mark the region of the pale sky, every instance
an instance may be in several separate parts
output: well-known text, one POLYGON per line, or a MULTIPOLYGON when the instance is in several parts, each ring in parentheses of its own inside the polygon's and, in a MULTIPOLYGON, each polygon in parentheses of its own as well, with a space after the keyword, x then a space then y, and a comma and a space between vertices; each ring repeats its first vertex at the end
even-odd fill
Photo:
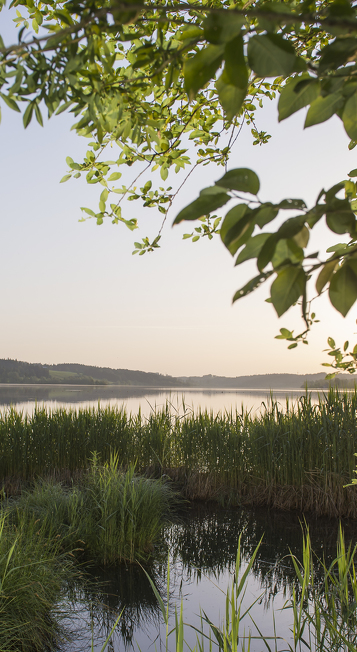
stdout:
MULTIPOLYGON (((327 359, 323 352, 329 334, 342 344, 345 339, 356 341, 356 308, 344 319, 331 307, 325 296, 316 303, 316 311, 322 323, 313 327, 309 344, 287 352, 286 343, 274 339, 280 328, 303 330, 298 307, 293 308, 278 321, 272 306, 263 301, 269 294, 268 285, 232 306, 232 296, 255 272, 254 262, 235 268, 233 260, 219 240, 198 242, 182 241, 182 234, 192 230, 189 224, 170 227, 178 210, 196 198, 199 190, 222 176, 222 168, 206 167, 193 174, 173 207, 163 234, 161 249, 141 257, 132 256, 133 242, 147 235, 155 237, 162 218, 154 209, 143 209, 138 201, 131 203, 125 217, 138 217, 142 228, 132 233, 123 225, 114 226, 109 222, 100 226, 91 221, 79 224, 80 206, 97 207, 101 186, 89 186, 81 179, 58 184, 67 169, 66 155, 78 161, 86 150, 87 141, 70 132, 71 116, 63 115, 52 118, 42 129, 35 121, 24 131, 20 114, 12 112, 2 105, 3 117, 0 127, 1 243, 2 307, 0 357, 43 363, 77 362, 85 364, 152 371, 173 375, 200 375, 209 373, 230 376, 279 372, 308 373, 324 371, 320 364, 327 359)), ((311 206, 322 187, 329 188, 357 166, 356 150, 347 151, 348 139, 338 118, 334 117, 321 125, 303 131, 305 109, 278 125, 276 104, 271 103, 258 113, 257 126, 273 136, 267 145, 253 148, 249 127, 244 128, 235 145, 229 167, 252 167, 261 179, 261 200, 276 201, 288 197, 301 197, 311 206)), ((323 252, 330 244, 339 240, 321 223, 313 232, 311 250, 323 252)), ((166 184, 177 185, 181 178, 171 172, 166 184)), ((133 172, 129 168, 120 181, 130 183, 133 172)))

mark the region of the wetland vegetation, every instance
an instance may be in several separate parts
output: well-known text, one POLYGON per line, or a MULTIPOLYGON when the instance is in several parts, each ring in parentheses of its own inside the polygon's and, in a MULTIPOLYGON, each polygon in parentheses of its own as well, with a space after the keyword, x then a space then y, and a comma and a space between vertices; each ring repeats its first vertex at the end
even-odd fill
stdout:
MULTIPOLYGON (((341 532, 335 557, 326 557, 324 545, 313 559, 308 531, 299 552, 289 543, 293 556, 287 564, 276 549, 268 571, 256 548, 264 528, 245 540, 241 533, 247 526, 236 512, 235 525, 217 529, 214 519, 203 519, 202 525, 184 526, 173 514, 178 504, 177 492, 189 500, 214 501, 222 506, 261 505, 334 517, 357 516, 356 487, 343 487, 352 480, 357 443, 356 424, 357 392, 341 393, 332 389, 314 406, 307 394, 294 404, 281 405, 271 400, 260 413, 228 412, 215 416, 207 412, 175 412, 169 405, 146 418, 117 409, 46 410, 38 407, 31 416, 10 408, 0 414, 0 472, 3 479, 0 542, 0 651, 43 652, 61 646, 66 637, 65 626, 81 594, 92 614, 95 597, 102 595, 100 610, 107 623, 107 638, 124 604, 115 603, 109 611, 103 605, 114 601, 101 586, 89 583, 87 562, 111 567, 115 576, 118 562, 143 562, 154 582, 140 580, 149 609, 156 619, 161 605, 164 624, 171 595, 163 596, 162 572, 167 562, 167 545, 188 573, 201 573, 213 568, 219 573, 232 566, 232 549, 241 541, 236 575, 227 597, 225 622, 203 618, 198 648, 209 646, 207 635, 223 650, 257 650, 256 644, 280 650, 357 651, 356 626, 357 583, 355 569, 356 549, 346 546, 341 532), (267 636, 254 621, 254 613, 240 602, 250 573, 259 578, 267 604, 278 592, 285 595, 290 610, 292 638, 287 644, 278 631, 267 636), (246 620, 251 614, 255 639, 247 637, 246 620)), ((136 597, 118 626, 128 639, 141 608, 136 597)), ((182 649, 185 632, 179 611, 173 625, 177 637, 176 650, 182 649)))
POLYGON ((329 390, 314 406, 308 393, 294 403, 281 404, 271 399, 261 412, 226 412, 215 415, 206 411, 196 413, 183 409, 183 413, 175 412, 169 404, 162 410, 153 411, 147 418, 114 408, 46 410, 38 407, 31 416, 9 408, 0 414, 0 474, 4 481, 4 493, 13 494, 33 479, 48 477, 69 483, 77 481, 88 467, 88 461, 95 451, 104 464, 115 451, 120 467, 127 470, 135 462, 137 473, 156 478, 171 478, 184 497, 190 500, 214 500, 235 505, 265 505, 280 509, 298 509, 324 515, 357 517, 357 496, 355 488, 343 486, 351 481, 355 464, 354 454, 357 449, 357 391, 343 392, 329 390))

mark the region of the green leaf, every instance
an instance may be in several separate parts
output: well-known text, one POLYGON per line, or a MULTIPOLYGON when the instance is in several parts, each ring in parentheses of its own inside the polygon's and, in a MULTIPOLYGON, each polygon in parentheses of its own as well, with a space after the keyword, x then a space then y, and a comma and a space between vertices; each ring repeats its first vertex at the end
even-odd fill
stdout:
POLYGON ((106 202, 108 198, 108 194, 109 194, 107 189, 105 188, 102 192, 100 196, 100 200, 105 203, 106 202))
POLYGON ((302 215, 286 220, 277 231, 277 238, 280 239, 292 238, 300 232, 303 226, 305 219, 305 215, 302 215))
POLYGON ((239 204, 232 208, 227 214, 223 221, 220 233, 221 239, 232 255, 236 253, 240 246, 246 243, 253 232, 255 224, 254 219, 254 212, 245 204, 239 204))
POLYGON ((227 44, 225 48, 225 52, 224 56, 225 60, 225 72, 227 76, 227 82, 238 88, 244 90, 246 93, 249 75, 244 56, 244 44, 242 36, 239 35, 227 44))
POLYGON ((293 304, 297 302, 299 298, 304 292, 306 283, 306 278, 304 270, 300 267, 295 267, 289 266, 279 272, 271 287, 271 296, 272 302, 279 317, 287 311, 293 304))
POLYGON ((257 262, 258 269, 262 272, 265 267, 272 259, 274 255, 278 240, 277 235, 275 234, 271 234, 264 244, 262 248, 258 257, 257 262))
POLYGON ((301 249, 295 245, 293 241, 288 239, 280 239, 277 243, 272 261, 271 261, 275 270, 283 264, 283 263, 291 261, 293 263, 301 262, 304 258, 303 253, 301 249))
POLYGON ((260 208, 257 213, 256 222, 259 228, 263 228, 267 224, 271 222, 277 215, 279 211, 277 207, 270 203, 265 203, 267 204, 262 204, 260 208))
POLYGON ((41 112, 37 103, 36 102, 34 107, 35 109, 35 113, 37 121, 40 125, 41 126, 43 127, 43 121, 42 117, 41 112))
POLYGON ((246 296, 257 289, 271 274, 273 272, 264 273, 260 274, 252 279, 242 288, 235 293, 233 298, 232 303, 246 296))
POLYGON ((115 181, 121 178, 122 174, 118 172, 114 172, 109 176, 108 181, 115 181))
POLYGON ((331 349, 335 349, 336 347, 336 345, 334 339, 330 337, 328 337, 327 341, 329 346, 330 346, 331 349))
POLYGON ((72 175, 70 174, 66 174, 68 175, 63 176, 61 180, 60 179, 60 183, 63 183, 67 181, 71 178, 72 175))
POLYGON ((201 50, 195 55, 185 61, 184 68, 184 81, 186 93, 191 101, 194 98, 198 91, 202 88, 214 77, 217 70, 221 64, 223 59, 224 50, 223 46, 210 45, 201 50))
POLYGON ((357 141, 357 93, 354 93, 347 101, 344 108, 342 115, 343 124, 347 134, 353 141, 357 141))
POLYGON ((73 103, 73 101, 69 101, 60 105, 58 109, 56 111, 55 115, 59 115, 70 107, 73 103))
POLYGON ((279 115, 279 122, 285 119, 302 108, 313 102, 319 95, 319 89, 320 85, 318 81, 307 74, 303 74, 288 81, 281 91, 278 105, 279 115))
POLYGON ((302 226, 304 227, 297 233, 292 237, 294 241, 299 247, 304 248, 306 247, 309 241, 310 233, 309 234, 309 230, 306 226, 302 226))
POLYGON ((243 168, 229 170, 223 177, 216 182, 216 185, 233 190, 245 192, 248 192, 256 196, 260 187, 259 179, 255 172, 249 169, 243 168))
POLYGON ((200 219, 199 218, 210 213, 224 205, 230 200, 230 196, 224 192, 220 192, 217 194, 200 194, 200 197, 180 211, 180 212, 176 217, 173 224, 177 224, 183 221, 200 219))
POLYGON ((246 212, 250 213, 251 209, 245 204, 240 204, 233 207, 226 215, 222 223, 220 231, 220 236, 223 243, 225 243, 225 239, 229 231, 242 219, 246 212))
POLYGON ((27 107, 24 113, 23 118, 23 123, 25 128, 27 128, 27 127, 31 121, 33 113, 34 107, 34 103, 32 102, 30 102, 27 107))
POLYGON ((326 212, 326 222, 331 231, 338 234, 350 233, 351 235, 355 230, 356 219, 354 213, 349 206, 344 209, 336 210, 332 212, 326 212))
POLYGON ((357 168, 356 168, 352 170, 348 173, 349 178, 350 177, 357 177, 357 168))
POLYGON ((20 112, 20 109, 14 99, 13 99, 7 95, 4 94, 0 92, 0 97, 2 98, 9 108, 18 112, 20 112))
POLYGON ((307 208, 305 203, 303 200, 299 199, 294 199, 290 198, 282 201, 278 204, 278 208, 281 209, 288 210, 295 209, 300 210, 304 210, 307 208))
POLYGON ((280 35, 270 33, 266 35, 256 35, 249 39, 248 48, 248 54, 249 64, 252 70, 260 77, 267 77, 286 76, 297 70, 301 71, 304 62, 296 56, 294 45, 280 35))
POLYGON ((271 234, 265 233, 263 234, 259 234, 249 239, 246 245, 239 254, 236 261, 235 265, 239 265, 247 260, 258 257, 262 247, 271 234))
POLYGON ((167 179, 169 172, 167 167, 166 166, 162 166, 160 170, 160 175, 162 179, 163 180, 165 181, 167 179))
POLYGON ((331 279, 329 289, 329 297, 332 304, 343 316, 346 316, 350 309, 357 299, 357 276, 353 270, 347 262, 334 273, 331 279))
POLYGON ((83 211, 92 217, 96 217, 96 214, 90 209, 85 207, 81 207, 82 212, 83 211))
MULTIPOLYGON (((233 256, 237 252, 240 247, 246 243, 252 234, 255 226, 255 213, 249 209, 245 211, 244 216, 235 223, 228 231, 224 237, 223 242, 233 256)), ((240 205, 233 208, 227 215, 228 220, 231 220, 233 216, 237 217, 240 212, 240 205)))
POLYGON ((221 77, 216 81, 216 86, 218 93, 219 100, 226 115, 228 121, 231 121, 235 116, 239 114, 246 96, 246 90, 243 90, 227 82, 226 84, 227 76, 224 71, 221 77))
POLYGON ((333 116, 344 103, 344 99, 340 93, 333 93, 324 97, 320 96, 315 100, 311 104, 306 117, 304 128, 305 128, 324 122, 333 116))
POLYGON ((293 332, 285 328, 281 328, 280 331, 280 335, 276 336, 275 335, 275 339, 291 339, 293 336, 293 332))
POLYGON ((181 30, 180 33, 176 33, 175 38, 179 41, 183 41, 189 39, 191 40, 199 37, 203 37, 204 35, 204 31, 197 25, 184 25, 181 30))
POLYGON ((357 50, 357 38, 337 38, 331 43, 330 43, 321 50, 318 71, 319 75, 327 71, 335 70, 336 69, 347 62, 351 56, 355 54, 357 50))
POLYGON ((233 13, 229 13, 229 10, 223 13, 210 13, 203 21, 202 25, 204 29, 204 36, 207 41, 213 44, 220 44, 227 43, 239 34, 240 34, 241 28, 244 24, 245 20, 243 16, 239 16, 233 13))

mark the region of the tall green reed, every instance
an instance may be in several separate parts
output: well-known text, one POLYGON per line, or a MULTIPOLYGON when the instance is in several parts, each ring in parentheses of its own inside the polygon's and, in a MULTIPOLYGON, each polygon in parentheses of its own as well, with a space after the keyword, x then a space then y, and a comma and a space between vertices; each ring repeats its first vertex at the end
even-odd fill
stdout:
POLYGON ((10 491, 15 479, 29 480, 46 475, 70 479, 87 470, 89 457, 96 450, 104 463, 110 461, 111 450, 117 451, 120 464, 124 469, 135 463, 137 471, 158 477, 166 473, 179 482, 187 498, 228 498, 237 504, 242 501, 284 508, 307 509, 325 514, 357 516, 357 501, 353 488, 343 488, 352 478, 354 462, 353 454, 357 449, 357 393, 331 390, 314 405, 308 393, 295 403, 287 402, 282 406, 272 399, 255 415, 244 410, 215 415, 206 411, 193 414, 185 410, 183 418, 167 404, 161 411, 155 410, 146 420, 141 413, 129 415, 122 409, 103 408, 80 410, 58 410, 51 412, 37 408, 33 415, 18 414, 13 408, 0 414, 0 473, 10 491))

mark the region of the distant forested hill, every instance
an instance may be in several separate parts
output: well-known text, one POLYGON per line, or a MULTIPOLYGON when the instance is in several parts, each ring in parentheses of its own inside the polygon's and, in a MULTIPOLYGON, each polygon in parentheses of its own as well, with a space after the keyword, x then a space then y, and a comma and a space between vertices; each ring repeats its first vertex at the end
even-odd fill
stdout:
POLYGON ((46 383, 50 382, 50 378, 49 369, 45 366, 41 364, 34 364, 8 359, 2 359, 0 362, 0 383, 46 383))
POLYGON ((68 384, 101 385, 111 384, 140 386, 163 387, 184 387, 185 383, 173 377, 155 373, 151 373, 121 369, 115 369, 68 363, 55 365, 34 364, 10 359, 1 359, 0 364, 0 383, 68 384))
MULTIPOLYGON (((0 363, 0 383, 37 384, 70 384, 93 385, 120 385, 142 387, 180 388, 231 389, 262 389, 266 390, 275 389, 301 389, 307 385, 309 389, 318 388, 327 388, 332 382, 325 380, 325 373, 309 374, 274 374, 228 377, 210 375, 182 377, 178 378, 157 373, 92 366, 73 363, 67 363, 54 365, 34 364, 15 360, 3 359, 0 363)), ((347 375, 340 375, 332 384, 336 383, 340 387, 354 387, 354 378, 347 375)))
MULTIPOLYGON (((300 389, 306 386, 313 388, 328 387, 331 382, 325 380, 325 372, 314 374, 275 374, 255 375, 231 377, 226 377, 210 375, 201 376, 179 377, 183 382, 187 382, 190 386, 194 387, 224 389, 263 389, 267 390, 274 389, 300 389)), ((348 386, 352 378, 348 375, 340 375, 338 382, 338 386, 348 386)), ((352 386, 354 386, 353 378, 352 380, 352 386)))

